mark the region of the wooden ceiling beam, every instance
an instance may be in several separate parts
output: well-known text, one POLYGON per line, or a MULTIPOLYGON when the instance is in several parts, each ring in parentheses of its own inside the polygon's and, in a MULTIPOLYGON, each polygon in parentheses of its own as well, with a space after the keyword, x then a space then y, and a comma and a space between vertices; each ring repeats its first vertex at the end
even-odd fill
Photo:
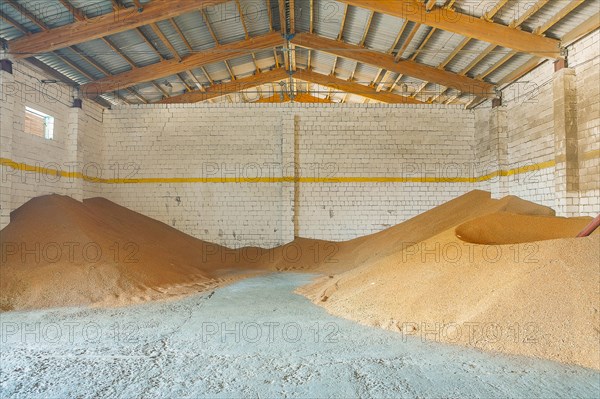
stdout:
MULTIPOLYGON (((555 24, 571 12, 583 2, 581 1, 574 1, 569 3, 559 11, 557 15, 543 25, 536 29, 536 34, 543 34, 555 24)), ((525 11, 523 15, 511 23, 511 26, 518 27, 548 3, 548 0, 538 0, 535 4, 531 6, 525 11)), ((476 78, 479 79, 484 79, 510 60, 519 53, 512 51, 508 53, 500 60, 486 70, 479 74, 476 78)), ((490 45, 487 49, 492 49, 496 46, 490 45)))
POLYGON ((241 78, 227 83, 215 84, 207 88, 204 92, 196 91, 186 93, 159 101, 159 103, 167 104, 180 103, 193 103, 203 101, 241 91, 259 86, 264 84, 282 80, 288 78, 287 71, 283 67, 269 71, 256 74, 245 78, 241 78))
POLYGON ((93 98, 102 93, 133 86, 140 83, 147 82, 169 76, 202 66, 231 59, 249 54, 258 50, 273 48, 281 44, 281 36, 277 31, 268 34, 219 46, 202 52, 190 54, 179 61, 175 59, 164 60, 144 67, 136 68, 126 72, 92 82, 82 86, 82 93, 87 98, 93 98))
POLYGON ((366 98, 388 103, 417 104, 424 104, 424 103, 414 98, 401 96, 399 95, 387 92, 377 92, 375 88, 357 83, 330 76, 323 75, 315 72, 302 70, 303 71, 297 71, 293 78, 317 84, 344 92, 358 95, 366 98))
POLYGON ((516 29, 465 14, 446 8, 434 8, 428 11, 424 3, 411 0, 340 0, 342 3, 393 16, 461 35, 519 51, 549 58, 560 58, 560 41, 516 29))
POLYGON ((411 76, 415 78, 455 88, 463 92, 490 98, 494 98, 494 85, 463 76, 415 62, 411 60, 403 60, 397 63, 393 56, 385 53, 367 49, 340 41, 325 38, 317 35, 305 33, 301 33, 296 35, 292 42, 299 46, 321 51, 367 64, 383 69, 405 75, 411 76))
POLYGON ((113 12, 84 20, 80 20, 67 25, 33 34, 29 36, 9 41, 9 50, 17 58, 22 58, 40 53, 47 52, 137 28, 141 26, 172 18, 182 14, 216 5, 228 0, 155 0, 143 7, 143 12, 139 12, 136 6, 121 9, 117 9, 113 12))

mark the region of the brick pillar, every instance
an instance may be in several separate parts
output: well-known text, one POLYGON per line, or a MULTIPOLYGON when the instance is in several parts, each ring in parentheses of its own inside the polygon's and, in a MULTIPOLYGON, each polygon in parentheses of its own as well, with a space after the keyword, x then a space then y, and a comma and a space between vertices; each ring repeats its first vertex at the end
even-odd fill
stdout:
POLYGON ((11 173, 14 169, 6 163, 12 159, 13 124, 14 120, 15 93, 17 92, 14 80, 14 75, 8 70, 10 65, 10 60, 5 57, 0 57, 5 59, 1 61, 4 68, 0 68, 0 158, 2 159, 0 183, 0 229, 4 228, 10 221, 10 213, 12 209, 12 197, 11 199, 12 186, 11 173))
MULTIPOLYGON (((507 113, 506 108, 499 105, 493 107, 490 113, 489 121, 490 143, 490 152, 499 170, 506 170, 508 167, 508 136, 507 113)), ((509 195, 508 177, 502 176, 498 176, 491 181, 490 190, 494 198, 500 198, 509 195)))
POLYGON ((579 204, 578 151, 577 110, 576 76, 574 69, 564 68, 555 72, 553 79, 553 99, 555 150, 555 189, 557 214, 563 216, 573 216, 579 213, 579 204))
MULTIPOLYGON (((293 177, 300 172, 296 166, 297 160, 298 128, 300 121, 295 115, 293 104, 282 104, 280 109, 281 121, 281 153, 282 177, 293 177)), ((295 181, 286 181, 281 183, 281 221, 279 238, 279 245, 293 241, 296 228, 298 206, 297 201, 297 185, 295 181)))
MULTIPOLYGON (((84 152, 79 133, 85 122, 85 114, 81 108, 74 107, 70 109, 68 117, 67 136, 65 144, 70 158, 66 161, 69 172, 78 172, 84 170, 83 150, 84 152)), ((83 200, 84 195, 83 180, 76 177, 70 176, 64 178, 68 180, 69 189, 69 193, 71 197, 80 201, 83 200)))

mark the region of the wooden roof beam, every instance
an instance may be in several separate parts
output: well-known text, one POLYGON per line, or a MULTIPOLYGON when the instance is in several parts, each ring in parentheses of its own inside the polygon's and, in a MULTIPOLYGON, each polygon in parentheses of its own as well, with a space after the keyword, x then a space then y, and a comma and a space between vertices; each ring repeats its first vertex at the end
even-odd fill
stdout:
POLYGON ((327 87, 344 92, 358 95, 366 98, 388 103, 419 104, 424 104, 424 103, 416 99, 387 92, 377 92, 375 88, 357 83, 330 76, 323 75, 315 72, 302 70, 297 72, 294 76, 294 79, 297 79, 318 84, 327 87))
POLYGON ((446 8, 434 8, 427 12, 425 3, 409 0, 339 0, 346 4, 393 16, 447 31, 487 42, 493 44, 513 49, 518 51, 537 55, 548 58, 560 58, 560 41, 516 29, 465 14, 446 8))
MULTIPOLYGON (((469 37, 465 37, 463 40, 454 50, 438 67, 439 68, 444 69, 448 63, 450 63, 456 56, 472 39, 469 37)), ((489 21, 492 21, 492 19, 502 8, 506 4, 508 0, 499 0, 488 12, 484 14, 483 18, 489 21)), ((451 7, 453 3, 452 0, 447 7, 451 7)))
POLYGON ((87 98, 93 98, 99 94, 129 87, 187 71, 202 66, 231 59, 249 54, 258 50, 273 48, 281 44, 281 36, 278 31, 240 41, 218 46, 212 49, 197 53, 190 54, 179 61, 175 59, 164 60, 144 67, 136 68, 126 72, 92 82, 82 86, 82 93, 87 98))
POLYGON ((155 0, 144 6, 143 12, 139 12, 136 6, 121 9, 117 9, 113 12, 84 20, 79 20, 67 25, 33 34, 29 36, 9 41, 9 48, 16 58, 23 58, 40 53, 47 52, 133 29, 163 20, 172 18, 189 12, 227 2, 228 0, 155 0))
POLYGON ((411 76, 415 78, 455 88, 463 92, 490 98, 494 97, 494 86, 488 83, 463 76, 415 62, 411 60, 404 60, 397 63, 392 55, 368 49, 343 42, 305 33, 295 35, 297 36, 291 41, 299 46, 329 53, 341 57, 350 59, 400 74, 411 76))
POLYGON ((193 103, 203 101, 222 96, 226 96, 232 93, 238 92, 265 84, 286 79, 288 78, 287 71, 281 67, 270 71, 256 74, 245 78, 241 78, 227 83, 215 84, 207 88, 204 92, 196 91, 186 93, 159 101, 159 103, 167 104, 180 103, 193 103))

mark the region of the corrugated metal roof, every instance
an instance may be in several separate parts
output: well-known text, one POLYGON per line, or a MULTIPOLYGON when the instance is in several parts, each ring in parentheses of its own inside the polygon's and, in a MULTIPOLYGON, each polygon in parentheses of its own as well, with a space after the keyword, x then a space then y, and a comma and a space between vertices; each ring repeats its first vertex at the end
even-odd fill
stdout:
POLYGON ((215 43, 205 22, 200 13, 201 12, 194 12, 181 15, 175 18, 177 24, 183 33, 188 42, 195 51, 202 51, 214 47, 215 43))
POLYGON ((328 38, 337 39, 340 32, 343 17, 346 5, 337 1, 325 0, 314 0, 314 33, 328 38))
POLYGON ((260 35, 269 32, 270 28, 267 9, 267 1, 245 0, 240 0, 240 5, 245 22, 250 36, 260 35))
POLYGON ((231 1, 217 6, 209 7, 206 12, 209 22, 217 37, 220 44, 226 44, 245 39, 245 34, 243 24, 235 1, 231 1))
MULTIPOLYGON (((405 21, 392 16, 375 13, 371 16, 370 11, 333 0, 314 0, 314 33, 337 40, 343 23, 342 40, 355 45, 363 41, 366 48, 395 55, 399 49, 405 48, 401 58, 414 60, 419 63, 438 68, 465 38, 460 35, 421 25, 410 42, 406 42, 416 24, 409 22, 393 50, 392 48, 405 21)), ((71 79, 81 83, 105 77, 104 69, 111 74, 118 74, 132 69, 127 57, 139 68, 176 56, 148 25, 106 37, 122 54, 116 53, 104 40, 98 39, 60 50, 53 54, 41 54, 36 57, 71 79), (92 65, 85 57, 93 59, 92 65)), ((275 31, 280 29, 278 0, 239 0, 242 16, 235 0, 206 8, 207 19, 221 45, 245 39, 244 23, 250 37, 269 33, 271 23, 275 31)), ((530 55, 518 53, 508 59, 504 58, 511 50, 497 46, 477 63, 466 69, 490 44, 477 40, 472 40, 444 67, 446 71, 477 77, 494 68, 485 79, 491 82, 498 82, 531 59, 530 55), (500 66, 496 66, 499 60, 506 61, 500 66)), ((200 12, 194 11, 156 24, 180 57, 213 48, 216 44, 200 12)), ((562 20, 547 25, 573 2, 556 0, 550 1, 523 21, 521 29, 531 32, 542 26, 549 26, 546 36, 559 39, 600 10, 600 1, 587 1, 573 9, 562 20)), ((333 56, 321 51, 311 51, 311 67, 315 72, 347 79, 354 73, 355 80, 368 85, 379 77, 394 80, 398 78, 397 74, 387 74, 376 67, 333 56)), ((186 84, 194 89, 198 85, 184 72, 180 77, 173 75, 137 85, 130 90, 124 90, 117 94, 131 102, 141 102, 132 92, 136 91, 148 101, 155 101, 163 97, 162 90, 172 94, 184 92, 186 84)), ((21 6, 50 28, 66 25, 75 21, 72 12, 57 0, 46 0, 39 2, 17 1, 21 6)), ((255 73, 256 65, 263 71, 276 67, 273 50, 260 50, 254 54, 255 60, 249 55, 229 60, 229 66, 237 79, 255 73)), ((411 76, 403 76, 392 92, 407 95, 405 88, 422 89, 417 98, 427 99, 445 91, 440 100, 459 95, 455 90, 445 88, 433 83, 423 86, 424 82, 411 76)), ((526 14, 534 2, 508 1, 493 17, 494 22, 506 25, 526 14)), ((199 82, 208 87, 211 80, 217 83, 232 80, 225 62, 218 62, 205 67, 210 80, 199 67, 191 71, 199 82)), ((113 12, 113 3, 109 0, 70 0, 71 4, 89 18, 113 12)), ((477 17, 494 9, 498 1, 458 0, 453 4, 458 11, 477 17)), ((309 32, 311 16, 310 0, 295 0, 296 32, 309 32)), ((2 9, 6 16, 33 33, 41 31, 39 27, 16 8, 4 3, 2 9)), ((22 32, 4 20, 0 20, 0 37, 10 40, 23 36, 22 32)), ((297 47, 296 52, 297 68, 304 69, 308 67, 308 50, 297 47)), ((334 94, 331 100, 340 101, 345 98, 363 102, 361 96, 334 94)), ((108 93, 102 97, 109 101, 120 102, 118 98, 108 93)), ((458 101, 469 102, 473 96, 460 95, 458 101)), ((388 90, 393 82, 383 81, 383 90, 388 90)), ((123 0, 124 6, 134 6, 133 0, 123 0)), ((280 62, 283 66, 283 55, 280 49, 277 54, 280 62)), ((441 8, 447 1, 437 0, 436 5, 441 8)), ((141 4, 148 4, 151 0, 142 0, 141 4)))
POLYGON ((120 55, 114 52, 104 41, 99 39, 83 43, 76 46, 79 49, 86 55, 94 60, 103 67, 107 69, 112 74, 118 74, 130 70, 131 67, 127 61, 120 55))
POLYGON ((140 67, 156 63, 160 61, 160 57, 156 52, 144 39, 141 32, 137 30, 132 30, 108 36, 108 39, 120 50, 133 61, 135 65, 140 67))
POLYGON ((370 49, 383 52, 387 52, 390 51, 399 32, 403 25, 404 20, 388 15, 376 13, 373 18, 369 32, 369 34, 365 42, 365 46, 370 49))
POLYGON ((371 12, 361 8, 353 7, 349 7, 342 35, 342 40, 352 44, 359 44, 361 41, 365 31, 371 12))

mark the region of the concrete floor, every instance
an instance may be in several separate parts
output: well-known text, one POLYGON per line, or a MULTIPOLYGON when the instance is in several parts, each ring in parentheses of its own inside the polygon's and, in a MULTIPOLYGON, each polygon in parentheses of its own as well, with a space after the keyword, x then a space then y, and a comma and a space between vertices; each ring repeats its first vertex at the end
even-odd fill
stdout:
POLYGON ((332 316, 292 291, 311 277, 305 275, 275 274, 236 283, 210 294, 202 294, 171 302, 153 303, 117 309, 66 309, 2 314, 0 383, 1 397, 235 397, 254 398, 281 397, 534 397, 596 397, 600 391, 600 372, 533 359, 495 355, 455 346, 448 346, 361 325, 332 316))

